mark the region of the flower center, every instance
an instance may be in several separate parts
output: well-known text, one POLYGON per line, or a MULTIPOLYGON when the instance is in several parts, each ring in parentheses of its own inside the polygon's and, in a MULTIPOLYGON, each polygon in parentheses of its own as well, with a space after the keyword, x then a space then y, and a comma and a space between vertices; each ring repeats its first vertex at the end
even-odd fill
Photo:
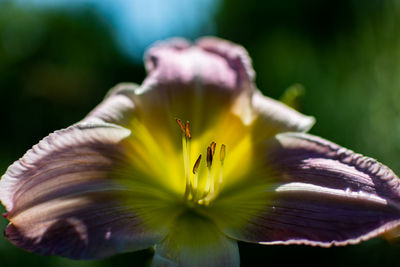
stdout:
POLYGON ((223 168, 226 151, 226 147, 223 143, 220 147, 219 155, 219 166, 216 165, 218 161, 214 159, 217 145, 214 141, 211 142, 206 151, 206 175, 199 176, 200 170, 200 166, 202 158, 200 153, 193 165, 191 165, 190 150, 191 145, 190 145, 192 137, 190 130, 190 122, 183 123, 180 119, 175 119, 182 131, 182 146, 185 175, 185 184, 186 182, 184 197, 185 202, 191 205, 208 205, 217 195, 221 187, 223 180, 223 168), (203 179, 199 178, 203 176, 203 179))

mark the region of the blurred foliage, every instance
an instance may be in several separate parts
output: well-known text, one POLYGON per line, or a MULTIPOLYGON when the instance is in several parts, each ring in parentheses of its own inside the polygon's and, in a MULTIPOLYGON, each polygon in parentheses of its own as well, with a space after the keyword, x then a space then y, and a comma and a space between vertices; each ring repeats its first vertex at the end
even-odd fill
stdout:
MULTIPOLYGON (((324 137, 359 152, 376 158, 400 173, 400 65, 400 2, 395 0, 339 0, 335 1, 301 0, 283 0, 259 1, 224 0, 220 5, 220 10, 216 18, 217 35, 241 44, 250 52, 257 74, 257 85, 266 94, 275 98, 280 97, 305 113, 317 117, 317 123, 311 132, 324 137), (293 87, 284 93, 285 89, 295 84, 301 84, 293 87)), ((132 61, 116 47, 114 32, 103 16, 90 6, 64 11, 57 9, 27 9, 15 6, 12 1, 0 1, 0 92, 3 126, 0 132, 0 169, 3 173, 8 165, 50 132, 65 127, 82 119, 103 97, 109 88, 119 82, 129 81, 140 83, 145 75, 142 63, 132 61)), ((389 243, 377 238, 359 245, 328 249, 298 246, 263 246, 248 244, 240 244, 243 266, 257 266, 261 262, 277 262, 282 266, 294 265, 321 266, 397 266, 400 243, 389 243)), ((78 262, 56 257, 43 257, 17 250, 2 237, 0 243, 0 256, 3 266, 112 266, 139 265, 150 262, 152 251, 147 251, 118 255, 106 260, 78 262)), ((0 220, 0 228, 4 228, 7 220, 0 220)))
POLYGON ((299 0, 247 1, 227 0, 222 7, 220 15, 217 19, 219 36, 239 42, 248 49, 252 57, 257 74, 257 85, 267 95, 279 98, 285 88, 295 83, 301 83, 305 88, 305 96, 301 111, 317 117, 317 123, 311 132, 339 143, 356 151, 376 158, 390 166, 398 173, 400 168, 397 160, 400 155, 400 34, 398 30, 400 26, 400 1, 361 0, 321 1, 316 0, 304 1, 299 0))
POLYGON ((114 42, 112 29, 108 27, 107 23, 93 9, 75 10, 67 12, 56 10, 36 10, 30 11, 19 8, 7 1, 2 3, 0 7, 0 96, 3 101, 0 109, 5 127, 0 133, 1 153, 12 158, 1 162, 8 166, 11 159, 16 159, 30 146, 36 143, 44 136, 56 129, 63 128, 78 121, 96 105, 101 101, 108 89, 119 82, 128 81, 141 82, 144 76, 143 66, 134 64, 121 53, 114 42))
POLYGON ((280 101, 293 108, 293 109, 300 110, 301 108, 301 104, 303 100, 305 94, 305 90, 303 86, 300 84, 293 84, 293 85, 286 89, 283 94, 280 98, 279 101, 280 101))

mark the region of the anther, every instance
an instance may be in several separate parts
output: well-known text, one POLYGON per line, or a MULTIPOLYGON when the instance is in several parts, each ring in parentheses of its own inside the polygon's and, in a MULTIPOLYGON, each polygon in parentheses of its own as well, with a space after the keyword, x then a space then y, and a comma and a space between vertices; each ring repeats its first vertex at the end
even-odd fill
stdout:
POLYGON ((215 153, 216 142, 215 144, 215 142, 211 142, 210 146, 212 154, 213 157, 215 153))
POLYGON ((199 176, 202 154, 199 155, 192 168, 192 175, 190 172, 190 167, 191 163, 190 158, 191 136, 190 125, 189 121, 184 122, 176 117, 177 123, 182 132, 182 150, 186 184, 184 195, 184 199, 189 203, 194 203, 197 205, 208 205, 216 196, 221 186, 223 179, 223 165, 226 153, 226 146, 222 143, 219 154, 220 160, 219 177, 217 176, 218 166, 212 163, 216 152, 216 142, 211 142, 207 149, 206 157, 207 173, 207 179, 204 181, 205 176, 200 177, 201 181, 200 185, 205 187, 203 188, 198 188, 199 184, 199 176), (205 185, 202 183, 205 182, 205 185))
POLYGON ((189 139, 191 139, 190 124, 188 120, 185 125, 185 129, 184 133, 185 131, 185 136, 189 139))
POLYGON ((221 147, 220 154, 220 158, 221 164, 223 164, 225 157, 225 149, 226 149, 224 144, 222 144, 221 147))
POLYGON ((176 121, 179 126, 184 134, 186 135, 186 126, 180 119, 176 118, 176 121))
POLYGON ((218 183, 218 187, 220 187, 223 181, 223 169, 224 161, 226 154, 226 148, 225 144, 223 144, 221 145, 220 154, 220 159, 221 165, 220 170, 218 183))
POLYGON ((210 168, 212 164, 213 156, 211 147, 209 147, 211 146, 207 147, 207 167, 210 168))
POLYGON ((192 169, 193 174, 196 174, 198 171, 201 160, 202 155, 200 154, 193 167, 193 171, 192 169))
POLYGON ((201 154, 200 154, 193 167, 193 171, 192 169, 194 175, 193 180, 193 187, 191 188, 192 190, 192 195, 195 200, 196 201, 198 197, 198 193, 197 189, 198 183, 199 167, 201 160, 201 154))

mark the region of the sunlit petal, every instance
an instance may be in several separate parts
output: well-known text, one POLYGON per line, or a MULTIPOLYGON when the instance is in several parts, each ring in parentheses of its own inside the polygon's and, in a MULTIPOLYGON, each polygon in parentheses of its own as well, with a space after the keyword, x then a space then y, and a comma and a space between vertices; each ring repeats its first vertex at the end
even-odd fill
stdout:
MULTIPOLYGON (((215 213, 219 211, 218 222, 226 234, 239 240, 267 244, 307 244, 323 246, 353 244, 376 236, 400 226, 400 210, 399 206, 400 194, 398 177, 388 168, 372 159, 354 153, 328 141, 310 135, 297 133, 279 134, 274 141, 265 143, 265 152, 258 155, 265 161, 264 174, 265 183, 260 179, 251 187, 236 188, 236 194, 232 193, 229 202, 232 206, 225 205, 222 193, 221 203, 215 202, 215 213)), ((253 175, 259 175, 256 170, 253 175)))
POLYGON ((145 58, 148 75, 142 85, 120 84, 113 88, 104 100, 79 123, 50 135, 35 146, 9 168, 0 181, 0 198, 8 212, 4 215, 10 222, 5 231, 6 237, 14 244, 27 250, 44 254, 55 254, 77 259, 101 258, 121 252, 155 247, 154 266, 236 266, 240 264, 237 240, 265 244, 304 244, 324 246, 353 244, 383 234, 398 235, 400 227, 400 181, 391 170, 372 159, 367 158, 322 139, 302 133, 310 129, 316 120, 312 117, 304 115, 277 101, 264 96, 254 85, 255 74, 246 51, 241 46, 216 38, 207 37, 191 43, 183 39, 175 39, 158 43, 149 49, 145 58))
POLYGON ((252 100, 253 116, 255 116, 254 127, 254 138, 257 140, 264 140, 278 133, 283 132, 291 131, 306 132, 314 125, 315 121, 314 117, 304 115, 280 102, 263 95, 258 91, 253 94, 252 100))
POLYGON ((128 130, 109 124, 98 124, 82 123, 54 133, 44 139, 30 150, 18 161, 11 165, 0 181, 0 199, 7 209, 6 217, 11 221, 5 232, 6 237, 13 243, 27 250, 47 254, 55 254, 73 258, 101 258, 120 252, 147 248, 156 242, 159 237, 151 232, 142 224, 142 220, 134 213, 131 207, 121 200, 123 192, 127 189, 117 180, 113 179, 112 174, 125 157, 123 149, 118 145, 131 134, 128 130))
POLYGON ((221 115, 230 112, 238 97, 249 98, 254 88, 252 70, 247 52, 241 47, 224 40, 204 38, 200 40, 198 45, 192 45, 180 38, 158 43, 149 50, 146 55, 146 66, 149 74, 137 92, 136 103, 141 121, 150 128, 151 132, 159 133, 159 136, 170 136, 174 139, 176 124, 174 118, 190 121, 192 130, 194 136, 199 136, 205 131, 215 126, 221 115))

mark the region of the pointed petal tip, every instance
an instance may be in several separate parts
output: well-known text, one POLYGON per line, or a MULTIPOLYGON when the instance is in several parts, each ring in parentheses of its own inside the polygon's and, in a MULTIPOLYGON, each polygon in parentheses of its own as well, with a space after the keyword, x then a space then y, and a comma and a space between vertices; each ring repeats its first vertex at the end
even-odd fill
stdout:
POLYGON ((252 104, 253 110, 255 114, 255 118, 258 119, 260 129, 268 128, 272 129, 276 129, 275 135, 276 134, 283 132, 293 131, 298 132, 306 132, 312 128, 316 121, 316 119, 312 116, 305 115, 299 112, 288 106, 283 103, 263 95, 259 90, 256 90, 252 97, 252 104))
POLYGON ((306 119, 303 122, 303 124, 300 124, 299 129, 301 129, 302 132, 307 132, 314 126, 316 122, 316 118, 314 116, 306 115, 306 119))

